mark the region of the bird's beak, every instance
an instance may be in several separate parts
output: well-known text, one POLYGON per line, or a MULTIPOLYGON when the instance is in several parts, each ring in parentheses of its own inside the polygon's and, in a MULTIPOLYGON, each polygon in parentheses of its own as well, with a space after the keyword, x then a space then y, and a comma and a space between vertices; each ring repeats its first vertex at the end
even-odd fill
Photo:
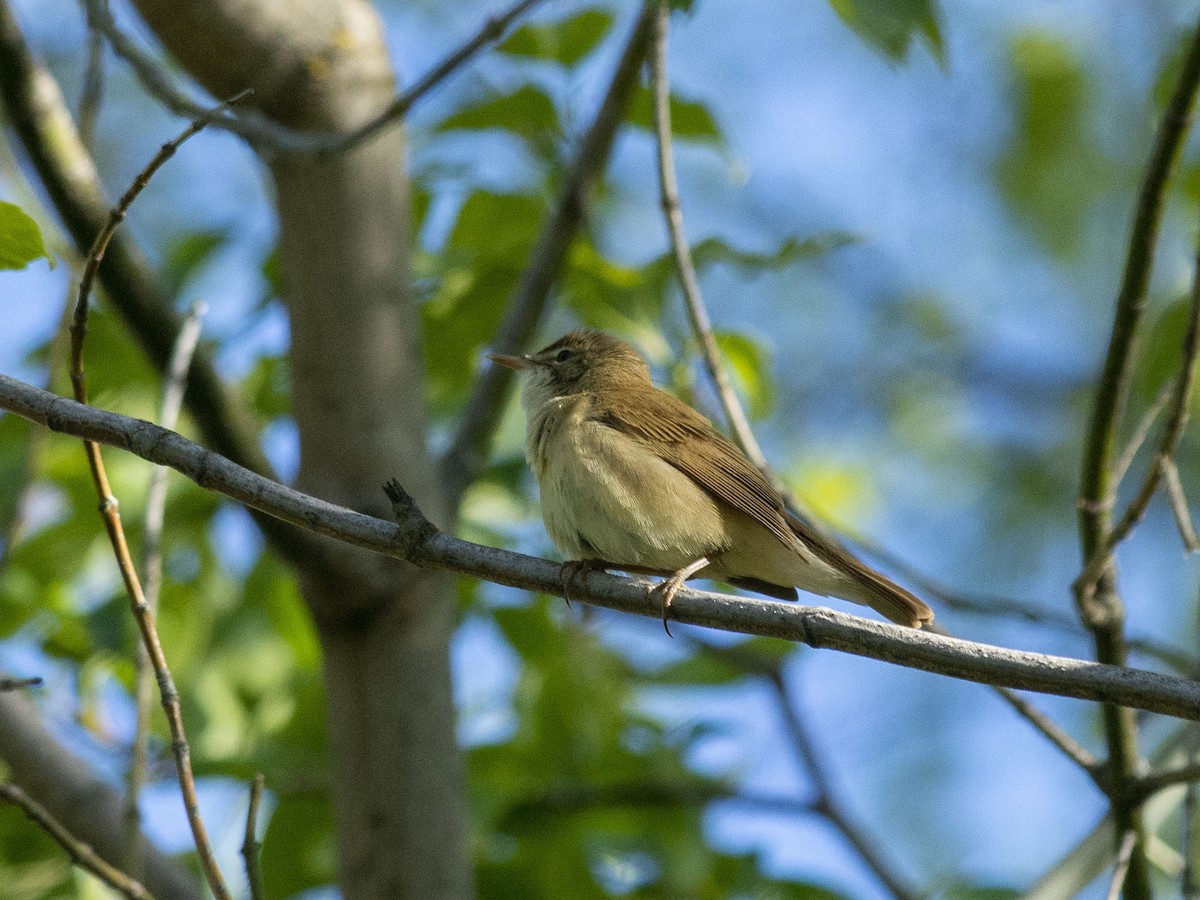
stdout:
POLYGON ((492 361, 513 370, 519 371, 533 368, 534 364, 527 356, 517 356, 498 354, 488 354, 487 358, 492 361))

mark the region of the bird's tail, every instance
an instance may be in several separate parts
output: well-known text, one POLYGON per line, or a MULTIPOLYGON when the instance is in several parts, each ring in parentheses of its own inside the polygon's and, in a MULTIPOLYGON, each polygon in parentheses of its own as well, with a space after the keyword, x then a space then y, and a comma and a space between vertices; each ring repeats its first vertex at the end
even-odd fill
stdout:
POLYGON ((836 592, 844 599, 869 606, 893 622, 918 629, 934 619, 933 610, 916 596, 859 560, 838 544, 816 533, 789 512, 787 516, 789 524, 807 547, 826 563, 846 576, 843 589, 836 592))

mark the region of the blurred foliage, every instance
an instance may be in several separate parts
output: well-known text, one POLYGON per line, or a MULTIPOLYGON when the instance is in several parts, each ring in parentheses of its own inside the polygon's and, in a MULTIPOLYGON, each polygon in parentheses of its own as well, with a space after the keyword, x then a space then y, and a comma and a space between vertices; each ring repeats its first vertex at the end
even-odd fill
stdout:
POLYGON ((944 50, 936 0, 830 0, 830 4, 842 19, 870 45, 895 62, 905 60, 914 38, 921 38, 939 61, 944 61, 944 50))
MULTIPOLYGON (((557 600, 504 594, 461 581, 463 616, 488 630, 495 658, 511 662, 512 678, 482 710, 462 709, 467 745, 478 890, 483 898, 832 898, 853 896, 853 888, 784 877, 776 860, 718 844, 706 828, 706 813, 743 784, 745 754, 714 768, 694 761, 729 728, 722 713, 692 715, 682 726, 648 710, 654 692, 732 692, 748 684, 746 658, 773 672, 796 658, 792 644, 757 638, 738 643, 738 658, 676 641, 666 663, 608 643, 557 600)), ((768 316, 744 330, 728 315, 715 337, 752 417, 783 417, 799 433, 776 462, 796 491, 823 517, 850 528, 881 514, 890 457, 904 456, 944 500, 947 531, 979 531, 970 560, 983 588, 1007 588, 1057 549, 1045 536, 1072 516, 1084 389, 1075 375, 980 371, 983 340, 963 298, 875 291, 860 354, 783 347, 768 316), (809 356, 833 363, 810 404, 785 402, 809 356), (997 432, 1011 410, 1048 409, 1036 429, 997 432), (822 402, 835 426, 803 418, 822 402), (863 406, 848 414, 846 396, 863 406)), ((160 631, 179 686, 197 774, 213 783, 263 772, 275 805, 266 825, 262 863, 268 897, 281 899, 334 881, 336 864, 318 641, 291 572, 269 553, 245 553, 251 526, 224 502, 178 476, 170 478, 160 631)), ((618 41, 615 8, 594 7, 517 28, 497 49, 504 78, 459 100, 422 137, 437 153, 439 142, 506 135, 532 165, 506 184, 484 183, 474 171, 429 166, 413 185, 414 219, 441 221, 417 259, 434 441, 454 428, 479 364, 556 200, 580 122, 570 103, 588 65, 618 41)), ((65 670, 72 714, 106 759, 124 758, 134 635, 78 443, 53 434, 40 444, 22 419, 0 416, 0 637, 65 670)), ((1137 166, 1107 158, 1094 139, 1097 74, 1061 34, 1024 33, 1010 46, 1012 135, 992 167, 1000 194, 1038 248, 1061 261, 1095 263, 1091 218, 1109 193, 1132 194, 1137 166)), ((618 191, 602 184, 554 291, 553 328, 582 324, 609 329, 637 343, 682 394, 702 406, 709 401, 694 345, 684 336, 674 264, 663 241, 630 257, 613 248, 602 222, 618 191)), ((744 285, 756 304, 773 289, 787 298, 777 309, 789 321, 823 314, 808 290, 814 265, 861 238, 842 229, 753 239, 717 228, 693 244, 694 261, 704 282, 744 285)), ((468 538, 545 550, 515 416, 508 416, 496 443, 496 460, 465 497, 462 532, 468 538)), ((87 362, 94 402, 130 415, 153 418, 161 384, 116 320, 100 306, 92 315, 87 362)), ((71 896, 80 881, 56 846, 13 810, 0 808, 0 896, 71 896)), ((935 0, 830 0, 834 9, 872 48, 899 62, 918 40, 943 60, 940 14, 935 0)), ((1176 292, 1155 296, 1137 373, 1134 413, 1140 413, 1176 372, 1184 306, 1176 292)), ((241 238, 236 227, 208 225, 175 236, 156 249, 162 281, 175 296, 186 296, 209 265, 241 238)), ((288 414, 291 388, 287 357, 271 353, 253 359, 236 385, 263 425, 288 414)), ((729 142, 704 98, 671 98, 674 135, 711 160, 725 161, 729 142)), ((149 465, 126 454, 104 451, 133 547, 140 546, 149 465)), ((1017 896, 989 879, 955 881, 937 896, 981 900, 1017 896)), ((255 316, 276 303, 283 288, 276 255, 263 257, 255 316)), ((15 250, 0 204, 0 258, 21 266, 45 253, 40 240, 15 250)), ((170 781, 169 736, 156 708, 152 744, 154 778, 170 781)), ((650 93, 641 85, 627 118, 634 138, 649 146, 650 93)), ((1194 168, 1181 193, 1195 204, 1200 177, 1194 168)), ((28 363, 43 367, 53 355, 46 346, 33 348, 28 363)), ((853 321, 854 310, 830 302, 829 319, 853 321)), ((908 736, 887 734, 876 744, 904 744, 908 736)), ((1185 476, 1196 476, 1196 453, 1184 460, 1185 476)), ((905 831, 885 822, 883 840, 905 831)), ((934 877, 949 885, 940 855, 934 877)))

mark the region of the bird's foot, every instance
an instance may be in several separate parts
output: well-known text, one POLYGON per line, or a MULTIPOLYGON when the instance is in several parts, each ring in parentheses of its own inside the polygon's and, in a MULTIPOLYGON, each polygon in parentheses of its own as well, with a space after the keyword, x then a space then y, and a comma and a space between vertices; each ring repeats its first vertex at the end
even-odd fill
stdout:
POLYGON ((583 559, 579 560, 568 560, 562 564, 562 576, 563 597, 569 607, 571 604, 571 594, 579 578, 589 572, 596 571, 603 571, 614 567, 605 561, 596 559, 583 559))
POLYGON ((675 595, 685 582, 699 571, 710 564, 710 559, 706 557, 701 557, 671 575, 665 580, 649 590, 648 595, 652 597, 655 593, 660 594, 663 626, 668 636, 672 636, 669 628, 668 617, 675 595))

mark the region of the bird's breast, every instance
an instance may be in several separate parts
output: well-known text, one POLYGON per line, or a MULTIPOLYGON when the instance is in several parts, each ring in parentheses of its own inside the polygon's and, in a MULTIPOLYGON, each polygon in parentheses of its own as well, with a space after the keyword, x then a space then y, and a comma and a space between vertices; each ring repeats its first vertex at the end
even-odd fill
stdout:
POLYGON ((614 563, 674 571, 700 557, 723 551, 728 542, 722 517, 714 500, 686 475, 661 459, 641 442, 589 418, 587 395, 552 399, 528 419, 527 456, 539 483, 543 516, 549 536, 569 559, 598 558, 614 563))

